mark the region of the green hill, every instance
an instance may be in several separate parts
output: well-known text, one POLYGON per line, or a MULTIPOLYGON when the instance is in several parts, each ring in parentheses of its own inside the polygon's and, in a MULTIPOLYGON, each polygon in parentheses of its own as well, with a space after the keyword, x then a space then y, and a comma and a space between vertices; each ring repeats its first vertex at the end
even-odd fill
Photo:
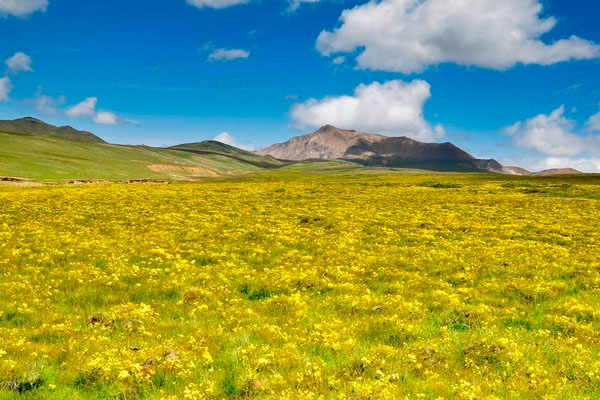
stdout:
POLYGON ((197 143, 191 143, 183 144, 171 147, 170 149, 184 151, 201 155, 209 155, 207 154, 219 155, 244 162, 256 166, 256 167, 269 169, 282 167, 295 163, 292 161, 279 160, 271 156, 264 156, 248 151, 237 148, 217 141, 208 140, 197 143))
POLYGON ((78 179, 185 179, 218 175, 246 173, 259 170, 258 167, 233 158, 217 154, 196 154, 184 151, 137 146, 117 145, 78 141, 46 136, 33 136, 25 134, 0 133, 0 176, 9 176, 33 179, 49 180, 78 179))
POLYGON ((39 136, 48 136, 87 142, 106 143, 102 139, 90 132, 77 130, 69 126, 58 127, 44 122, 35 118, 29 117, 12 120, 0 120, 0 132, 18 133, 39 136))
POLYGON ((316 171, 326 166, 334 171, 338 166, 344 170, 360 168, 358 165, 341 161, 326 162, 294 162, 278 160, 270 156, 262 156, 214 141, 181 145, 170 148, 155 148, 144 146, 120 145, 66 139, 50 136, 34 136, 30 134, 12 133, 0 133, 0 176, 39 180, 122 180, 145 179, 189 180, 211 177, 239 175, 269 171, 316 171))

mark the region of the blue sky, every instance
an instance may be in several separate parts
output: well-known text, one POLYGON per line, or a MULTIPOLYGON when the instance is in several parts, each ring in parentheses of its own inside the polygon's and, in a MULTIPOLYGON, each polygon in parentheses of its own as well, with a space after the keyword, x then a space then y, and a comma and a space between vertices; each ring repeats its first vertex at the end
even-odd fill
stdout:
POLYGON ((227 131, 229 140, 246 147, 259 148, 310 131, 324 123, 391 135, 405 135, 428 141, 450 141, 479 156, 536 169, 566 165, 600 173, 600 27, 597 23, 600 7, 597 1, 531 0, 470 0, 433 0, 383 0, 379 1, 307 0, 292 5, 285 0, 127 0, 24 0, 20 3, 0 0, 0 60, 6 60, 4 78, 0 82, 0 119, 11 119, 31 115, 58 125, 67 124, 94 132, 111 142, 164 145, 208 139, 227 131))

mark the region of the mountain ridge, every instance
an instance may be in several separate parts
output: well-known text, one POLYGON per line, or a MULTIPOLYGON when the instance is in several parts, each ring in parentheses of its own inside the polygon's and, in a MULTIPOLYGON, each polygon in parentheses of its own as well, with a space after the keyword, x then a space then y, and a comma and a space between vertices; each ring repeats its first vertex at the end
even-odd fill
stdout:
POLYGON ((26 134, 36 136, 47 136, 56 137, 64 139, 76 140, 85 142, 106 143, 105 141, 91 132, 78 130, 70 126, 56 126, 52 125, 33 117, 26 117, 12 120, 0 120, 0 132, 26 134))
MULTIPOLYGON (((278 143, 256 152, 244 150, 213 140, 181 144, 165 148, 128 145, 115 145, 107 143, 91 132, 81 131, 69 126, 57 127, 31 117, 0 121, 0 138, 5 148, 0 148, 0 165, 8 172, 17 166, 8 162, 23 157, 21 167, 33 167, 38 162, 46 169, 51 165, 70 171, 72 166, 87 158, 99 169, 95 175, 89 169, 86 176, 101 175, 110 169, 116 177, 121 174, 115 170, 117 165, 136 171, 137 176, 144 176, 143 172, 149 169, 153 172, 190 176, 209 174, 228 174, 236 171, 306 169, 314 171, 338 169, 358 169, 365 167, 403 168, 445 172, 490 172, 511 175, 544 175, 577 174, 582 172, 570 168, 552 169, 533 173, 520 167, 504 166, 494 159, 478 159, 450 142, 440 143, 424 143, 405 137, 391 137, 352 130, 339 129, 331 125, 326 125, 311 133, 294 137, 283 143, 278 143), (85 158, 77 159, 73 151, 85 153, 85 158), (77 143, 95 145, 83 149, 77 143), (50 142, 55 139, 66 142, 50 142), (29 136, 30 141, 22 141, 29 136)), ((49 169, 46 174, 55 175, 49 169)), ((36 175, 35 171, 31 171, 32 176, 36 175)))
POLYGON ((266 168, 278 168, 291 164, 287 161, 279 160, 271 156, 267 155, 266 156, 257 154, 257 153, 245 150, 214 140, 206 140, 204 141, 181 144, 169 147, 169 149, 189 152, 196 154, 216 154, 235 159, 241 160, 257 167, 266 168))
POLYGON ((449 142, 441 143, 424 143, 405 137, 391 137, 352 130, 341 129, 330 125, 326 125, 311 133, 291 138, 286 142, 275 144, 257 152, 262 155, 270 155, 276 158, 297 161, 313 159, 338 159, 355 162, 364 166, 377 167, 390 167, 419 168, 437 171, 450 171, 465 172, 472 171, 504 173, 508 173, 504 166, 495 160, 477 158, 449 142))

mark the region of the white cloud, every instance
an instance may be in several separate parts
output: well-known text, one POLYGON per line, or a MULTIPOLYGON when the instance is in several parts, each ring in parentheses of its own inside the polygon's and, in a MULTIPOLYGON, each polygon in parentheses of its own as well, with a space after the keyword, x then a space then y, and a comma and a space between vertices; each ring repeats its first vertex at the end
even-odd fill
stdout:
POLYGON ((246 59, 250 56, 250 52, 242 49, 233 49, 220 48, 212 50, 208 57, 208 61, 229 61, 237 59, 246 59))
POLYGON ((78 117, 89 116, 91 117, 95 115, 95 110, 97 105, 98 99, 95 97, 90 97, 72 107, 67 110, 67 115, 71 117, 78 117))
POLYGON ((335 58, 332 61, 333 64, 338 64, 336 65, 343 64, 345 61, 345 57, 343 56, 339 56, 335 58))
POLYGON ((115 114, 111 112, 100 110, 92 118, 93 122, 103 125, 120 125, 126 122, 115 114))
POLYGON ((405 136, 424 141, 431 141, 444 135, 444 131, 441 124, 434 128, 425 120, 423 113, 424 104, 431 96, 429 83, 421 80, 406 82, 399 80, 393 80, 384 83, 374 82, 368 85, 362 84, 355 88, 353 96, 347 95, 326 97, 320 100, 314 99, 294 105, 291 110, 291 116, 298 123, 299 127, 318 127, 329 124, 348 129, 353 129, 396 136, 405 136))
POLYGON ((89 97, 80 103, 68 109, 66 113, 68 116, 75 117, 90 117, 94 123, 104 125, 120 125, 128 122, 111 112, 102 110, 96 111, 98 100, 96 97, 89 97))
POLYGON ((597 113, 590 117, 587 123, 588 128, 593 131, 600 132, 600 112, 597 113))
POLYGON ((4 62, 8 67, 11 72, 16 73, 24 71, 27 72, 33 72, 31 65, 33 60, 26 54, 21 52, 18 52, 4 62))
MULTIPOLYGON (((186 0, 187 3, 199 8, 207 8, 220 9, 227 8, 232 6, 250 3, 253 0, 186 0)), ((288 6, 287 11, 292 12, 296 11, 302 4, 307 3, 317 3, 323 0, 288 0, 288 6)))
POLYGON ((550 169, 572 168, 582 172, 593 173, 600 173, 600 158, 596 157, 585 157, 581 158, 563 157, 524 158, 522 157, 506 157, 499 160, 503 165, 518 166, 534 172, 550 169))
POLYGON ((20 17, 25 17, 29 15, 34 12, 38 11, 45 12, 48 6, 48 0, 0 0, 0 15, 4 16, 8 15, 20 17))
POLYGON ((213 138, 213 140, 232 146, 245 150, 249 151, 253 151, 254 150, 254 146, 249 145, 245 145, 241 143, 238 142, 232 135, 227 132, 222 132, 213 138))
POLYGON ((204 7, 218 9, 225 8, 236 5, 248 3, 251 0, 187 0, 188 3, 199 8, 206 8, 204 7))
POLYGON ((536 151, 545 155, 554 156, 572 156, 600 151, 600 136, 589 135, 587 136, 582 136, 575 133, 576 124, 564 115, 565 109, 563 105, 548 115, 542 114, 522 122, 518 122, 511 126, 504 129, 504 133, 511 136, 515 145, 519 147, 536 151))
MULTIPOLYGON (((221 9, 233 6, 243 4, 247 4, 253 0, 185 0, 190 4, 199 8, 206 8, 221 9)), ((288 6, 287 11, 292 12, 296 11, 302 4, 307 3, 318 3, 324 0, 288 0, 288 6)))
POLYGON ((307 3, 318 3, 322 1, 323 0, 289 0, 289 2, 288 11, 291 12, 296 11, 302 4, 307 3))
POLYGON ((61 112, 60 107, 65 104, 67 100, 65 96, 60 96, 56 98, 49 96, 43 94, 41 87, 39 87, 34 98, 27 102, 33 103, 34 108, 38 111, 44 114, 55 115, 59 114, 61 112))
POLYGON ((2 77, 4 78, 0 78, 0 102, 4 102, 10 100, 10 99, 9 95, 13 88, 14 88, 9 78, 7 77, 2 77))
POLYGON ((561 168, 573 168, 580 171, 585 172, 600 172, 600 158, 595 157, 585 158, 573 158, 553 157, 549 157, 539 162, 537 171, 538 170, 561 168))
POLYGON ((358 50, 357 62, 359 68, 407 73, 420 72, 430 66, 450 62, 467 66, 476 66, 504 70, 520 63, 549 65, 568 60, 593 59, 600 57, 600 45, 574 36, 551 43, 542 42, 541 37, 552 30, 558 22, 554 17, 540 18, 543 7, 540 0, 387 0, 378 1, 372 0, 368 3, 344 11, 340 18, 342 26, 332 32, 323 31, 317 41, 317 49, 326 56, 338 53, 352 53, 358 50))

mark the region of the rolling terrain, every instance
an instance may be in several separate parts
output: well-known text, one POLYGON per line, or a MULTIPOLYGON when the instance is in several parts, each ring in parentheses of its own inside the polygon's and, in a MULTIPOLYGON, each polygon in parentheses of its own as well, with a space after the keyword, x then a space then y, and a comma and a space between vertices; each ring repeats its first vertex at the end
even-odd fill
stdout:
MULTIPOLYGON (((310 134, 293 138, 287 142, 271 146, 258 152, 251 152, 212 140, 182 144, 166 148, 157 148, 140 145, 119 145, 107 143, 92 133, 68 127, 57 127, 29 117, 11 121, 0 121, 0 177, 6 177, 35 180, 194 180, 208 177, 231 176, 265 172, 354 173, 410 172, 417 173, 426 171, 449 172, 480 172, 513 175, 534 175, 519 167, 506 167, 494 160, 477 159, 451 143, 424 143, 403 137, 390 137, 340 129, 327 125, 310 134)), ((536 173, 541 175, 578 174, 574 169, 556 169, 536 173)))
POLYGON ((207 177, 230 176, 291 168, 297 171, 341 168, 345 170, 361 168, 357 165, 342 161, 315 161, 298 163, 291 161, 281 161, 269 156, 262 156, 214 141, 188 144, 169 148, 156 148, 144 146, 122 145, 66 139, 53 136, 43 136, 19 133, 0 133, 0 176, 37 180, 126 180, 141 179, 164 180, 193 180, 207 177))
POLYGON ((66 126, 58 127, 44 122, 35 118, 28 117, 12 120, 0 120, 0 132, 14 133, 18 133, 37 136, 48 136, 60 138, 87 142, 100 143, 106 143, 105 141, 94 134, 90 132, 77 130, 70 126, 66 126))

